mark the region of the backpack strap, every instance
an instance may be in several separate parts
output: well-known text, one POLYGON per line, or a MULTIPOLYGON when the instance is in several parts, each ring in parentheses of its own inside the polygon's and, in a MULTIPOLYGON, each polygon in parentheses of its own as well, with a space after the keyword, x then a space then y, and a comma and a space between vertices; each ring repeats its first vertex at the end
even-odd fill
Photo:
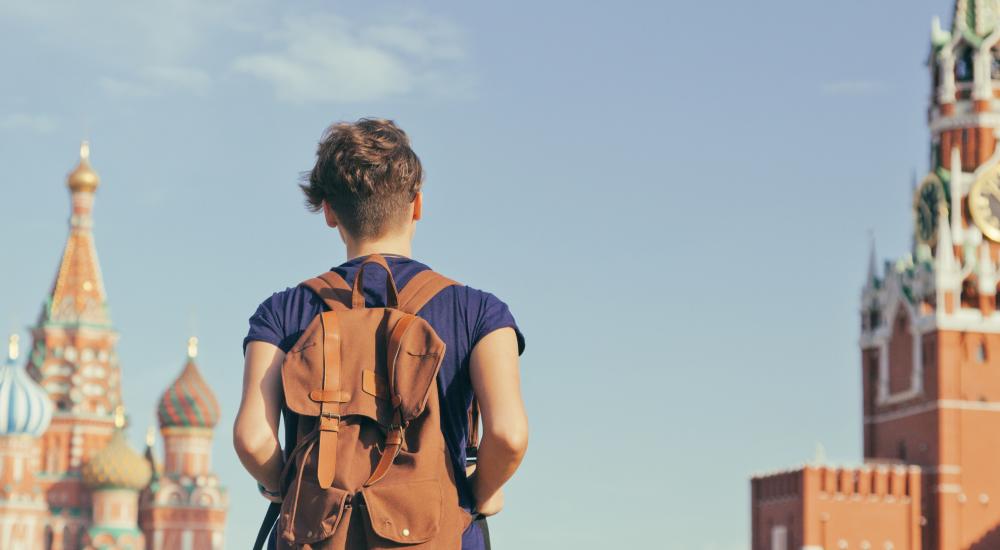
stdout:
POLYGON ((414 315, 435 296, 443 290, 451 286, 461 286, 457 282, 428 269, 420 272, 410 279, 406 285, 400 292, 398 298, 398 309, 414 315))
MULTIPOLYGON (((421 272, 414 276, 399 293, 399 309, 403 311, 414 315, 435 296, 443 290, 451 286, 461 286, 459 283, 429 269, 421 272)), ((479 442, 479 431, 480 409, 478 401, 474 395, 468 411, 468 443, 466 449, 467 462, 471 464, 476 461, 479 442)))
POLYGON ((259 530, 253 546, 253 550, 263 550, 269 536, 278 518, 280 512, 281 504, 273 502, 268 505, 262 525, 259 530))
POLYGON ((385 258, 380 254, 375 253, 368 256, 361 264, 355 277, 351 295, 351 307, 354 309, 363 309, 365 306, 365 300, 363 292, 363 274, 366 266, 373 263, 377 264, 383 268, 387 274, 386 279, 386 306, 393 308, 398 307, 399 300, 398 293, 393 274, 385 258))
POLYGON ((352 287, 339 275, 332 271, 327 271, 318 276, 305 281, 299 285, 308 288, 323 300, 328 309, 335 311, 348 309, 351 303, 352 293, 352 287))
POLYGON ((474 393, 468 413, 468 436, 466 450, 466 466, 477 464, 478 457, 479 435, 480 409, 478 401, 474 393))
MULTIPOLYGON (((336 457, 339 427, 341 418, 341 403, 339 399, 324 399, 321 404, 318 426, 319 432, 317 472, 317 479, 319 486, 325 489, 331 487, 336 470, 336 457)), ((323 392, 339 393, 341 386, 341 334, 338 316, 336 311, 321 313, 321 321, 323 326, 324 368, 322 387, 323 392)))

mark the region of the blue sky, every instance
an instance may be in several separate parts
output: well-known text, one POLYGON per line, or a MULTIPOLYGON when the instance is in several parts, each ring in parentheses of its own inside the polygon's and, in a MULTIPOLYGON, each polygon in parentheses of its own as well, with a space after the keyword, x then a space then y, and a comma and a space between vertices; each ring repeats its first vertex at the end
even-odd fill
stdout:
POLYGON ((415 255, 438 270, 507 300, 528 338, 522 374, 533 432, 527 460, 507 491, 507 509, 490 523, 495 542, 506 549, 644 547, 705 550, 747 549, 750 474, 801 464, 821 442, 834 462, 859 462, 861 437, 856 312, 872 232, 882 257, 903 254, 910 243, 910 180, 927 170, 927 56, 931 16, 949 21, 952 7, 947 1, 567 2, 536 3, 173 1, 155 3, 10 0, 0 4, 0 318, 8 331, 31 325, 54 276, 69 217, 64 175, 73 167, 80 138, 92 140, 92 162, 103 178, 95 209, 97 241, 119 343, 132 440, 138 447, 160 393, 180 371, 189 334, 201 337, 200 367, 220 398, 224 414, 215 442, 214 465, 232 494, 227 547, 244 548, 266 507, 231 450, 229 430, 238 401, 246 320, 261 299, 346 259, 337 236, 302 208, 296 177, 311 167, 316 141, 329 122, 368 116, 391 117, 407 130, 426 167, 425 218, 418 228, 415 255))

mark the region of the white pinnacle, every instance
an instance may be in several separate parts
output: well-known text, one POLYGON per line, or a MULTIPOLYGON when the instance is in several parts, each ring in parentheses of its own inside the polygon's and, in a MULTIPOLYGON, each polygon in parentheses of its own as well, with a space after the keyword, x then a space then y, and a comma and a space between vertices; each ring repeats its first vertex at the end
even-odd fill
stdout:
POLYGON ((952 273, 956 268, 956 263, 954 253, 954 247, 945 204, 942 202, 939 206, 938 222, 939 221, 936 261, 936 270, 939 277, 952 273))
POLYGON ((868 269, 866 283, 866 288, 874 288, 876 279, 877 279, 876 254, 875 239, 873 235, 870 235, 870 247, 868 269))

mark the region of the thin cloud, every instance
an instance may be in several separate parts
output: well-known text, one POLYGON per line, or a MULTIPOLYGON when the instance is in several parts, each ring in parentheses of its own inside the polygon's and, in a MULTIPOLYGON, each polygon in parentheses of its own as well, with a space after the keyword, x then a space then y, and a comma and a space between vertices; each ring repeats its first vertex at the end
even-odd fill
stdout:
POLYGON ((293 102, 347 102, 370 101, 408 95, 442 95, 454 90, 468 91, 469 83, 459 65, 466 55, 459 31, 445 21, 425 17, 404 22, 365 26, 338 16, 328 15, 323 17, 301 18, 287 18, 280 29, 268 37, 276 45, 271 51, 237 57, 232 66, 235 71, 254 77, 271 85, 278 99, 293 102))
POLYGON ((186 92, 198 95, 203 95, 208 92, 212 84, 212 80, 208 73, 200 69, 180 66, 155 66, 142 68, 134 78, 102 77, 98 83, 103 90, 112 95, 123 97, 151 97, 161 95, 166 92, 186 92))
POLYGON ((253 79, 269 87, 279 100, 294 102, 353 102, 405 97, 467 97, 473 93, 475 81, 472 64, 468 60, 464 31, 446 18, 429 15, 417 9, 396 10, 383 16, 347 17, 323 7, 283 18, 275 14, 283 6, 262 0, 178 0, 153 5, 126 3, 109 10, 94 10, 92 5, 71 0, 52 0, 43 7, 29 0, 0 1, 0 16, 30 29, 34 40, 62 50, 86 63, 96 63, 94 84, 107 95, 118 98, 147 98, 180 94, 207 95, 234 79, 253 79))
POLYGON ((12 131, 27 131, 39 134, 46 134, 51 132, 56 129, 57 125, 56 119, 52 116, 47 114, 23 113, 11 113, 0 117, 0 129, 12 131))
POLYGON ((836 96, 862 96, 877 95, 885 92, 888 88, 885 82, 874 80, 865 80, 843 80, 830 82, 823 85, 822 90, 824 94, 836 96))

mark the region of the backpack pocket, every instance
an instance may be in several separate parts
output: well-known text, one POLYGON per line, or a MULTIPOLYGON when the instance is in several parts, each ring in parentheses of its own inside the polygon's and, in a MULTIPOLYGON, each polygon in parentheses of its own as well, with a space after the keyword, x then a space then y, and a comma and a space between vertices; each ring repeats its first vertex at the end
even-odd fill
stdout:
POLYGON ((436 479, 421 481, 390 484, 378 484, 362 489, 367 510, 367 526, 368 544, 370 549, 388 549, 428 542, 436 537, 441 529, 442 503, 441 482, 436 479))
POLYGON ((348 491, 332 487, 325 489, 319 486, 315 470, 315 453, 311 452, 315 441, 297 458, 295 475, 285 494, 278 521, 278 532, 284 540, 294 545, 308 544, 322 541, 332 536, 343 518, 347 505, 348 491))

